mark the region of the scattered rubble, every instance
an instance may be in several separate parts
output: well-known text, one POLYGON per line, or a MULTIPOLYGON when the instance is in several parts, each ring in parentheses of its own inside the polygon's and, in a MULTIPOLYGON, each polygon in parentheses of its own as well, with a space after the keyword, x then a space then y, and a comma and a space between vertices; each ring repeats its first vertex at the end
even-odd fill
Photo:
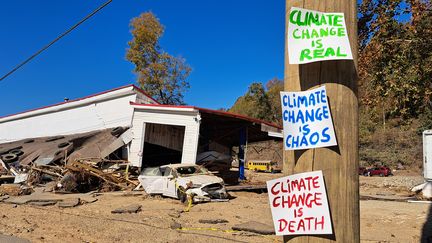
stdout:
POLYGON ((23 195, 27 195, 31 193, 32 191, 30 187, 23 186, 19 184, 3 184, 1 185, 0 186, 0 195, 18 196, 23 195))
POLYGON ((181 214, 182 213, 178 211, 174 211, 176 212, 168 213, 168 217, 169 216, 173 218, 180 218, 181 214))
POLYGON ((275 234, 274 227, 269 225, 254 221, 251 221, 244 223, 233 226, 232 229, 235 230, 251 232, 266 235, 271 235, 275 234))
POLYGON ((5 196, 0 196, 0 202, 1 202, 9 198, 9 195, 3 195, 5 196))
POLYGON ((37 202, 41 204, 41 205, 45 203, 46 202, 54 202, 54 204, 58 202, 59 202, 73 198, 79 198, 80 201, 84 203, 91 203, 97 201, 97 200, 92 193, 81 194, 77 193, 73 194, 58 194, 43 192, 43 190, 38 190, 33 193, 29 195, 19 196, 12 196, 4 200, 2 202, 21 205, 22 204, 33 203, 37 202))
POLYGON ((201 219, 197 222, 205 224, 218 224, 229 223, 229 221, 225 219, 201 219))
POLYGON ((142 206, 137 204, 132 204, 134 205, 130 205, 122 207, 116 209, 111 211, 111 213, 115 214, 130 213, 137 213, 142 210, 141 209, 142 206))
POLYGON ((80 198, 66 198, 68 199, 64 199, 64 200, 57 203, 57 206, 62 208, 66 208, 78 206, 80 203, 80 198))
POLYGON ((183 226, 179 223, 173 220, 170 224, 170 228, 174 230, 179 229, 183 228, 181 227, 183 226))
POLYGON ((51 205, 60 201, 59 207, 70 207, 78 205, 80 197, 70 198, 64 201, 55 197, 43 195, 43 199, 38 198, 43 194, 39 193, 34 198, 27 197, 17 200, 16 196, 28 195, 37 188, 44 187, 44 192, 67 193, 107 192, 120 190, 125 191, 131 191, 139 185, 137 178, 138 174, 137 168, 130 168, 129 162, 120 158, 122 146, 130 142, 131 134, 129 128, 117 127, 117 128, 72 135, 28 139, 0 145, 0 196, 7 195, 12 197, 0 200, 5 202, 30 203, 41 205, 51 205), (53 201, 44 197, 53 197, 53 201))
POLYGON ((28 203, 29 205, 38 206, 51 206, 56 204, 58 202, 56 201, 32 201, 28 203))

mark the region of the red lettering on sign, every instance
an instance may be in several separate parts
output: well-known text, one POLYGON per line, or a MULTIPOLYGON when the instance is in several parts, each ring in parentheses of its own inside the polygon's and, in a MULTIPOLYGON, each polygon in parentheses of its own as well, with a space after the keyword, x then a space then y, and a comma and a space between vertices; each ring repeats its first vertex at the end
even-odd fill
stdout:
POLYGON ((313 178, 313 186, 315 189, 321 187, 319 185, 319 181, 318 180, 319 176, 317 176, 313 178))
POLYGON ((275 187, 280 184, 280 182, 276 182, 272 187, 271 189, 271 193, 274 195, 276 195, 281 191, 275 191, 275 187))
POLYGON ((281 204, 276 201, 281 197, 279 196, 278 196, 274 198, 273 201, 273 207, 277 207, 281 204))
POLYGON ((299 223, 298 224, 297 231, 301 231, 299 230, 305 231, 305 228, 304 221, 300 219, 299 223))
POLYGON ((317 217, 316 219, 315 217, 315 230, 317 230, 318 225, 321 225, 321 230, 325 229, 324 228, 324 216, 321 217, 321 221, 318 221, 317 217))
POLYGON ((280 219, 278 220, 279 224, 279 230, 278 228, 279 232, 280 232, 284 231, 287 226, 287 222, 288 223, 285 219, 280 219))
POLYGON ((295 232, 295 221, 290 221, 288 227, 288 231, 292 233, 295 232))
POLYGON ((315 193, 315 200, 314 198, 315 205, 320 206, 322 205, 322 201, 321 203, 322 198, 318 196, 320 196, 323 194, 321 193, 315 193))

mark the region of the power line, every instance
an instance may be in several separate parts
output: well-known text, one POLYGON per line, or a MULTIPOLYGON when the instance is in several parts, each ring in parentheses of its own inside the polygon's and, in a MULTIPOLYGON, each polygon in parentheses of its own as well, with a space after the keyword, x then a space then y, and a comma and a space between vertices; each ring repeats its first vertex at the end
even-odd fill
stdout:
POLYGON ((73 26, 45 46, 28 58, 16 66, 10 71, 0 78, 0 82, 2 81, 20 68, 29 62, 34 58, 47 49, 52 45, 63 37, 70 33, 70 32, 76 28, 88 19, 90 18, 102 9, 112 2, 112 0, 109 0, 100 6, 91 13, 85 17, 73 26))

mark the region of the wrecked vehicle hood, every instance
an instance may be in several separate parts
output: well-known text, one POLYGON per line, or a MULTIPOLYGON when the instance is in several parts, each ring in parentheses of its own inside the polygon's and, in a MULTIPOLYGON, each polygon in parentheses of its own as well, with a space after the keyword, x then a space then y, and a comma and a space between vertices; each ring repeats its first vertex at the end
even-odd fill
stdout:
POLYGON ((223 179, 219 177, 212 175, 195 175, 191 176, 181 177, 177 178, 178 182, 182 184, 185 183, 187 183, 191 181, 194 185, 206 185, 215 183, 219 183, 223 184, 223 179))

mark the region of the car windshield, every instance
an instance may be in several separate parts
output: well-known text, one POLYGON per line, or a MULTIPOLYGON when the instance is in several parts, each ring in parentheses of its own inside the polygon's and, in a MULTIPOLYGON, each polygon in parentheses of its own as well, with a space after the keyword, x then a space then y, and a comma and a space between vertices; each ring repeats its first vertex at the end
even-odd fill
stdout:
POLYGON ((159 167, 147 167, 149 168, 144 168, 142 172, 141 171, 141 175, 148 176, 162 176, 162 172, 159 167))
POLYGON ((209 173, 205 168, 197 166, 186 166, 184 167, 180 167, 176 169, 176 170, 178 174, 183 176, 192 175, 207 174, 209 173))

